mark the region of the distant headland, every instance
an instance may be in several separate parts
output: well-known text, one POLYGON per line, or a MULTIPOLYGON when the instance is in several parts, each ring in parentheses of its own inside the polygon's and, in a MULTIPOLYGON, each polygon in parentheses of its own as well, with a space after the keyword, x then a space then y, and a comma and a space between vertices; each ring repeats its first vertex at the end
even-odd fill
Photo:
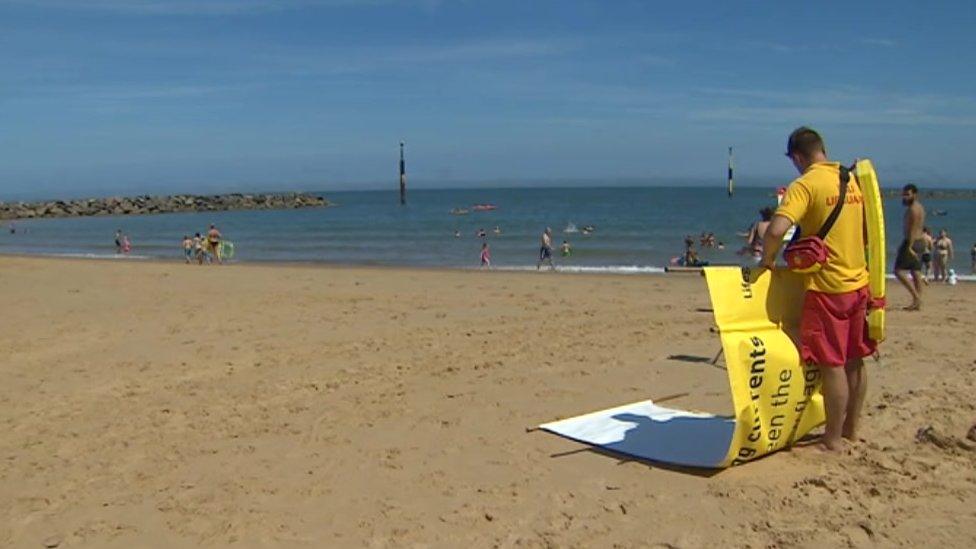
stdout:
POLYGON ((186 194, 162 196, 147 196, 97 198, 62 201, 14 202, 0 202, 0 219, 7 220, 20 219, 122 215, 143 215, 182 212, 289 209, 329 206, 329 202, 324 198, 316 195, 301 193, 242 194, 192 195, 186 194))
MULTIPOLYGON (((958 200, 971 200, 976 199, 976 189, 924 189, 919 189, 918 196, 923 199, 958 200)), ((890 188, 884 189, 883 193, 885 197, 892 198, 901 196, 901 187, 897 188, 890 188)))

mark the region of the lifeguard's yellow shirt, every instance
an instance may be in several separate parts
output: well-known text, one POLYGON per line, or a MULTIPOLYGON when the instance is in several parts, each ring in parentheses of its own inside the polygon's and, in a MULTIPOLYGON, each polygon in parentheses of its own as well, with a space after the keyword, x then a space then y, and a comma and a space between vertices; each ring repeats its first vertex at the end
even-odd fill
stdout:
MULTIPOLYGON (((848 185, 845 203, 835 223, 824 239, 828 249, 828 262, 820 271, 806 275, 806 289, 833 294, 855 291, 869 284, 865 253, 863 196, 852 172, 848 185)), ((822 162, 811 165, 800 177, 791 183, 776 213, 799 225, 802 237, 815 235, 820 229, 839 199, 839 163, 822 162)))

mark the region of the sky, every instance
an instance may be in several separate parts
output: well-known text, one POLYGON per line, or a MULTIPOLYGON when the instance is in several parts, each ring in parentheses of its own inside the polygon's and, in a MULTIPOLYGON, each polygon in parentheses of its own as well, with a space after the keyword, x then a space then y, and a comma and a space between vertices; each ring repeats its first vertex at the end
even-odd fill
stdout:
POLYGON ((838 159, 873 158, 883 183, 976 187, 976 157, 966 145, 976 126, 976 2, 773 2, 752 0, 701 2, 526 0, 0 0, 0 200, 26 195, 396 188, 398 141, 406 141, 408 180, 411 187, 580 183, 725 185, 727 147, 734 146, 740 185, 781 185, 796 176, 784 153, 786 137, 795 126, 810 125, 824 134, 830 154, 838 159))

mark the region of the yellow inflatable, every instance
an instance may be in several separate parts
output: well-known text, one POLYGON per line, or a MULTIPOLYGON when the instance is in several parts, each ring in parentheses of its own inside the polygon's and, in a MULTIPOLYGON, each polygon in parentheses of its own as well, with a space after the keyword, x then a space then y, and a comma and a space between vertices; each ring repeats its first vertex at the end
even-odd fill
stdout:
MULTIPOLYGON (((885 270, 886 266, 885 247, 885 233, 883 207, 879 183, 871 161, 865 158, 856 163, 854 172, 864 198, 864 207, 868 240, 867 249, 869 276, 869 287, 872 298, 876 303, 883 304, 886 294, 885 270)), ((881 307, 871 309, 868 315, 868 327, 869 337, 878 342, 885 340, 885 310, 881 307)))

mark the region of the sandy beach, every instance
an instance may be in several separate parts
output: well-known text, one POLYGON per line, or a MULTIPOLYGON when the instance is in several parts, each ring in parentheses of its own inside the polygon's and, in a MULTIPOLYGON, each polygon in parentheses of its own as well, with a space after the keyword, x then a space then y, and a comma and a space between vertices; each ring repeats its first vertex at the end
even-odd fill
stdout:
POLYGON ((687 392, 667 405, 724 414, 731 412, 726 373, 709 363, 671 359, 675 354, 711 358, 719 348, 703 279, 696 275, 606 276, 267 265, 187 266, 178 263, 1 257, 0 262, 0 517, 0 547, 120 547, 811 547, 976 546, 976 454, 961 437, 976 418, 976 347, 972 340, 976 284, 929 287, 922 313, 899 311, 909 297, 892 285, 889 340, 881 364, 873 364, 862 440, 843 456, 799 448, 714 474, 677 470, 594 452, 579 444, 528 428, 551 420, 649 398, 687 392), (915 442, 918 428, 932 425, 936 442, 915 442))

